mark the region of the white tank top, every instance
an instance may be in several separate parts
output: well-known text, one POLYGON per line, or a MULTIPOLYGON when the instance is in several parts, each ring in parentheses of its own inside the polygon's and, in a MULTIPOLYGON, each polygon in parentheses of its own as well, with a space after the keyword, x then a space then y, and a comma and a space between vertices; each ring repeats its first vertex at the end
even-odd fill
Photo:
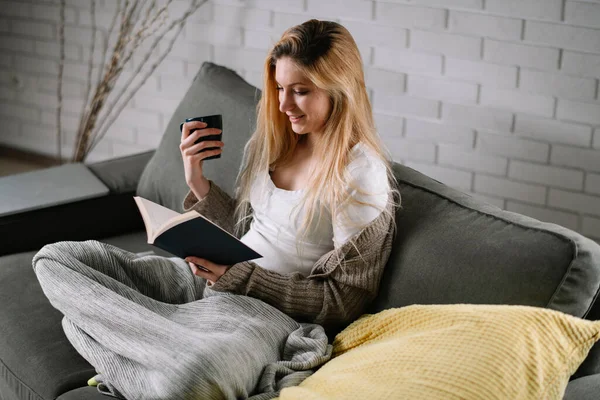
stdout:
POLYGON ((339 247, 375 219, 385 207, 388 198, 389 186, 385 165, 359 142, 352 150, 348 169, 354 185, 371 194, 363 195, 354 190, 350 193, 353 198, 376 205, 377 207, 355 204, 344 207, 345 212, 333 218, 329 212, 321 218, 321 222, 317 227, 318 215, 313 219, 312 224, 314 228, 311 235, 307 235, 297 250, 296 244, 300 233, 304 212, 300 211, 296 219, 292 222, 294 207, 300 206, 305 190, 288 191, 276 187, 269 175, 254 180, 251 191, 250 202, 254 212, 250 229, 240 240, 264 256, 253 261, 262 267, 283 274, 298 272, 305 276, 309 275, 314 264, 322 256, 335 248, 339 247), (341 217, 351 215, 351 219, 341 217))

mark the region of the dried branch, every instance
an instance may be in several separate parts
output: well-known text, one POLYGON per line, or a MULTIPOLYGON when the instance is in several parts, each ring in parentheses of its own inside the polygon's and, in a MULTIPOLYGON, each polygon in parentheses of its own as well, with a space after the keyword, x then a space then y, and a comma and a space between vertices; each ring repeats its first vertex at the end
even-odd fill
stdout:
POLYGON ((124 107, 152 74, 158 66, 170 52, 174 44, 185 24, 187 18, 209 0, 204 0, 200 2, 194 0, 192 4, 182 17, 172 22, 170 26, 159 36, 154 41, 150 50, 146 54, 144 58, 124 87, 118 94, 116 99, 108 109, 106 115, 111 117, 104 118, 102 123, 98 129, 99 133, 89 150, 90 152, 105 135, 108 129, 120 114, 124 107), (130 91, 125 99, 117 109, 116 115, 110 115, 118 102, 132 83, 151 56, 156 47, 166 34, 176 27, 178 27, 178 29, 169 43, 168 47, 146 73, 142 79, 135 88, 130 91))
POLYGON ((62 105, 62 85, 65 55, 65 37, 64 33, 65 17, 65 0, 61 0, 60 5, 60 15, 59 36, 60 58, 58 76, 58 82, 57 95, 58 99, 57 116, 57 156, 59 164, 62 164, 62 127, 61 123, 62 105))
MULTIPOLYGON (((101 67, 99 68, 97 81, 92 95, 91 85, 96 34, 95 0, 93 0, 91 9, 92 17, 92 40, 88 70, 86 93, 76 137, 76 146, 74 150, 73 161, 83 161, 86 157, 105 135, 110 127, 127 104, 171 51, 189 16, 209 0, 191 0, 189 7, 181 17, 171 22, 165 30, 160 31, 168 17, 168 7, 174 0, 168 0, 167 4, 157 9, 156 1, 126 0, 122 8, 119 0, 103 49, 101 67), (151 37, 156 37, 150 47, 116 96, 112 96, 115 86, 123 71, 144 41, 151 37), (175 29, 175 33, 167 48, 150 67, 148 71, 141 73, 151 56, 158 51, 157 47, 166 34, 175 29), (120 16, 119 27, 111 54, 107 61, 109 42, 117 20, 120 16), (140 77, 139 82, 133 87, 133 81, 140 77), (109 97, 114 100, 109 102, 109 97)), ((62 104, 62 94, 59 88, 59 115, 58 130, 60 136, 60 108, 62 104)), ((64 14, 61 21, 61 29, 64 29, 64 14)), ((63 8, 65 0, 60 0, 63 8)), ((62 54, 64 64, 64 47, 62 54)), ((62 74, 59 80, 62 84, 62 74)), ((64 44, 64 34, 62 39, 64 44)))

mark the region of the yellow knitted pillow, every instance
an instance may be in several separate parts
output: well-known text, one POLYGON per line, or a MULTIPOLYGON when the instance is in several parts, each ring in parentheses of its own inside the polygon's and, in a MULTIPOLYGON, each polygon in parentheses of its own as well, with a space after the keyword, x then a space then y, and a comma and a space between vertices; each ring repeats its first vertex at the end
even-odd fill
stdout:
POLYGON ((300 385, 282 390, 280 400, 345 399, 444 399, 562 399, 569 378, 583 361, 593 344, 600 339, 600 321, 589 321, 547 309, 523 306, 477 305, 458 304, 452 305, 412 306, 384 311, 374 315, 365 315, 345 329, 334 340, 334 358, 300 385))

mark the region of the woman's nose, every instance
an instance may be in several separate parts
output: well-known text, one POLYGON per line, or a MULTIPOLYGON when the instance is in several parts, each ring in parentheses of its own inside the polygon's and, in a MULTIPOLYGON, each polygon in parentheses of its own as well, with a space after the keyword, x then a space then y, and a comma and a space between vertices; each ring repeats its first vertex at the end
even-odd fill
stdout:
POLYGON ((294 105, 292 97, 286 93, 282 93, 279 98, 280 102, 279 106, 280 112, 284 113, 294 108, 294 105))

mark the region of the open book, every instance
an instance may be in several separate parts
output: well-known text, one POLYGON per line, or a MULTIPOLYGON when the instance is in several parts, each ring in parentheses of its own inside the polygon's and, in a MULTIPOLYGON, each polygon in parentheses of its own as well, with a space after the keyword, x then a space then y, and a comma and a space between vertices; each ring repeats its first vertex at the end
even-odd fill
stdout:
POLYGON ((196 256, 223 265, 232 265, 236 263, 262 257, 262 256, 235 237, 197 212, 191 211, 182 214, 146 199, 138 196, 133 197, 139 209, 145 225, 149 243, 174 255, 183 258, 190 256, 196 256))

